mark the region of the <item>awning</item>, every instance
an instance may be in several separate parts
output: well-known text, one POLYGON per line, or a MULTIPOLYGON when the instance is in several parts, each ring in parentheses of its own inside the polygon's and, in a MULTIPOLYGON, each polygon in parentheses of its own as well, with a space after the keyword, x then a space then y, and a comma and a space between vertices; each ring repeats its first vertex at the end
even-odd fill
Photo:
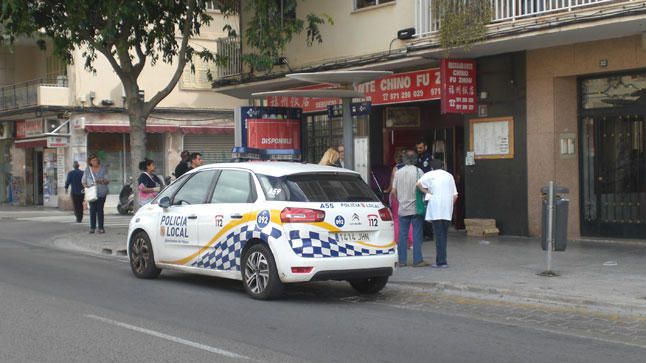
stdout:
POLYGON ((15 147, 20 148, 30 148, 47 147, 47 138, 36 138, 34 139, 19 139, 14 141, 14 143, 15 147))
POLYGON ((181 132, 185 134, 234 134, 234 127, 226 127, 204 126, 180 126, 181 132))
MULTIPOLYGON (((129 125, 111 125, 91 124, 89 125, 85 125, 85 129, 87 132, 102 133, 129 133, 130 129, 129 125)), ((146 125, 146 133, 172 133, 177 132, 178 128, 177 126, 169 125, 146 125)))

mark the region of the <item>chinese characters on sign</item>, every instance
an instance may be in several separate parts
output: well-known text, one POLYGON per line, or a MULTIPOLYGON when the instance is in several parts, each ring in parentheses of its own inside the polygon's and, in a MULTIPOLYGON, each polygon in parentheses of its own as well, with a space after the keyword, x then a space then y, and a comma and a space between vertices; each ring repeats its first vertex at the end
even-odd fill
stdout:
POLYGON ((476 101, 476 65, 475 61, 467 60, 461 60, 443 59, 441 63, 441 87, 442 91, 441 104, 441 113, 453 113, 468 114, 477 112, 476 101))
MULTIPOLYGON (((432 100, 439 100, 441 95, 440 70, 436 68, 418 71, 394 74, 380 79, 356 85, 355 90, 365 94, 365 99, 375 105, 381 105, 432 100)), ((326 111, 328 106, 341 104, 341 98, 320 98, 277 96, 267 97, 268 105, 272 107, 293 107, 302 108, 304 113, 326 111)), ((305 87, 299 89, 321 89, 334 88, 334 86, 325 84, 305 87)))

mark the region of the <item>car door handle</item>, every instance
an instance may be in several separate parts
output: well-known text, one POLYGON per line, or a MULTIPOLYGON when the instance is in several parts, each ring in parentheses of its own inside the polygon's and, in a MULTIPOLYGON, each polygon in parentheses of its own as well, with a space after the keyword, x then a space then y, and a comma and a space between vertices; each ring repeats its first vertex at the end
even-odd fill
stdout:
POLYGON ((232 214, 229 216, 233 219, 241 219, 242 217, 242 215, 240 214, 235 213, 237 214, 232 214))
POLYGON ((197 215, 191 215, 187 217, 189 218, 187 219, 197 219, 197 215))

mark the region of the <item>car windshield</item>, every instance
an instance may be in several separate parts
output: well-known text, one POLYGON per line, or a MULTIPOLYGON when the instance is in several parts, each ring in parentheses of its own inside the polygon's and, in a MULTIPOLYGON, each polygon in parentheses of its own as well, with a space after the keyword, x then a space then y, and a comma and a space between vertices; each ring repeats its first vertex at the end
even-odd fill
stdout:
POLYGON ((301 174, 279 177, 263 175, 258 175, 261 184, 267 200, 272 201, 320 202, 341 202, 380 201, 364 181, 358 175, 346 174, 318 174, 301 174))

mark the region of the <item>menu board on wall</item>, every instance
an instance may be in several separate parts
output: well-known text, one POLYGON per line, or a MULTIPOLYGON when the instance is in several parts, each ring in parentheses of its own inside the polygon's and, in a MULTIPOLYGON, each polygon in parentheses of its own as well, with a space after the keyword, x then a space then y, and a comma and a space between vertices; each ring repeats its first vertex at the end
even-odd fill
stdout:
POLYGON ((469 121, 470 127, 470 141, 469 150, 473 151, 476 159, 509 159, 514 157, 513 117, 503 117, 501 118, 486 118, 472 119, 469 121))

